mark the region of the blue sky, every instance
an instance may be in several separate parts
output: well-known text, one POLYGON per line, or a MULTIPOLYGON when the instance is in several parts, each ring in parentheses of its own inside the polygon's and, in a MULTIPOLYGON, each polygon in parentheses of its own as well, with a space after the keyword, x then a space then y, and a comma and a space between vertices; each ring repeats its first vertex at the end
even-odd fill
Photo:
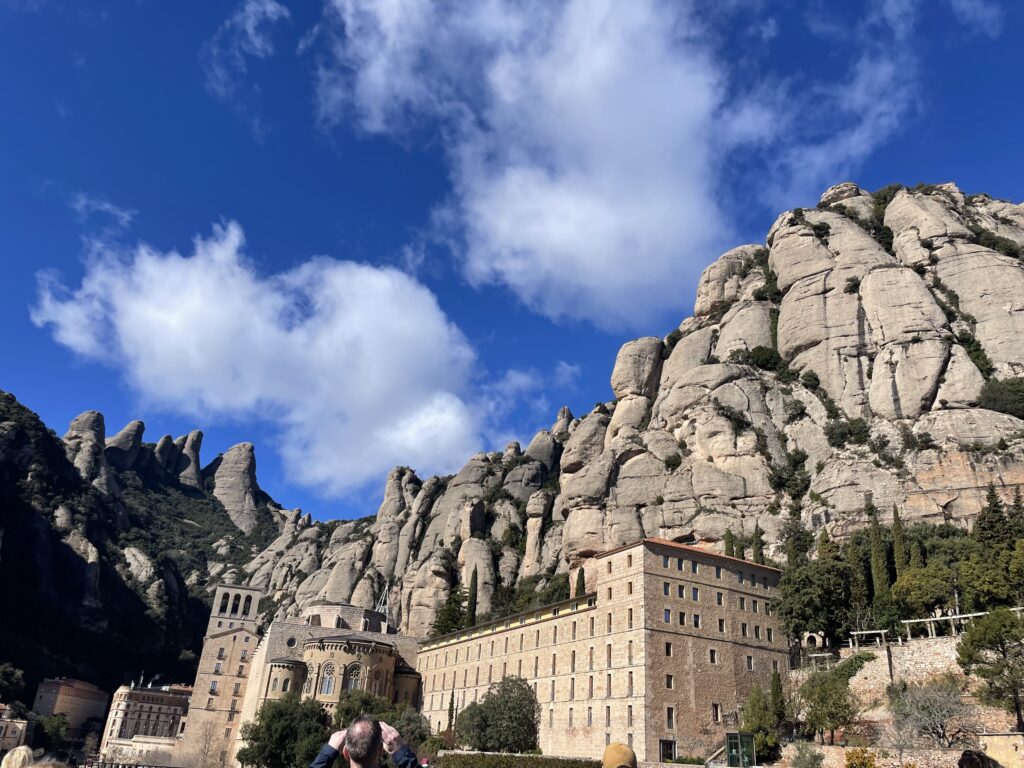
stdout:
POLYGON ((147 422, 146 439, 203 428, 205 461, 242 439, 256 443, 260 482, 281 503, 328 519, 373 513, 388 467, 404 463, 426 473, 455 471, 474 450, 498 448, 550 424, 560 404, 581 413, 610 395, 608 379, 618 345, 638 335, 664 335, 690 312, 699 271, 729 246, 760 241, 779 210, 814 203, 824 187, 850 178, 863 186, 956 180, 965 191, 1024 200, 1020 138, 1024 107, 1016 92, 1024 7, 992 0, 869 0, 839 3, 490 0, 474 4, 439 4, 418 0, 235 0, 227 2, 0 0, 0 259, 2 277, 0 382, 60 433, 79 411, 101 410, 111 434, 133 417, 147 422))

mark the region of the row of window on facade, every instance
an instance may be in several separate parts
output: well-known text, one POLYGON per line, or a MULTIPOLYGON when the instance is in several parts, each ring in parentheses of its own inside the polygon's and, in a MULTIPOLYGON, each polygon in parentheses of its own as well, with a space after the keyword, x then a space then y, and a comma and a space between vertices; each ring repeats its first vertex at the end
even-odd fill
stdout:
MULTIPOLYGON (((693 629, 700 629, 702 625, 701 620, 701 615, 695 613, 689 616, 693 629)), ((746 622, 741 622, 740 629, 740 637, 745 638, 750 637, 750 628, 746 622)), ((673 614, 671 609, 665 608, 663 612, 663 623, 672 624, 673 614)), ((678 611, 678 626, 687 626, 687 615, 685 611, 678 611)), ((762 639, 762 629, 760 625, 753 625, 753 638, 757 640, 762 639)), ((722 618, 718 618, 718 633, 726 634, 726 621, 722 618)), ((774 629, 769 627, 766 631, 766 639, 768 643, 774 643, 774 629)))
MULTIPOLYGON (((673 558, 667 555, 662 555, 662 562, 663 568, 667 569, 671 568, 673 561, 675 561, 676 571, 684 571, 684 562, 683 558, 673 558)), ((739 584, 749 583, 755 587, 758 585, 757 574, 746 574, 742 571, 737 571, 737 579, 739 584)), ((699 574, 699 565, 697 561, 690 561, 690 570, 692 574, 699 574)), ((723 570, 721 565, 713 566, 716 579, 721 579, 723 570)), ((768 576, 762 576, 762 585, 765 590, 770 588, 768 576)), ((628 556, 628 565, 632 566, 632 555, 628 556)), ((608 566, 608 572, 611 573, 611 564, 609 561, 608 566)))

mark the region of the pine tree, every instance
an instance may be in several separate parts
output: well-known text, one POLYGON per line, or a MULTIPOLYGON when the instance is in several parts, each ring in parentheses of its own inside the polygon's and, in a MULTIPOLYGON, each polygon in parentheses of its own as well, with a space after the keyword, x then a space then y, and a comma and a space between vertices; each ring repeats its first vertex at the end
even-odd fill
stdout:
POLYGON ((881 527, 878 520, 877 510, 869 501, 864 510, 870 516, 870 566, 873 596, 873 601, 877 601, 887 596, 889 589, 889 579, 886 547, 883 540, 881 527))
POLYGON ((1000 548, 1005 547, 1012 542, 1012 530, 1006 515, 1002 501, 995 489, 994 484, 989 484, 985 504, 979 512, 972 533, 976 540, 985 545, 1000 548))
POLYGON ((1024 500, 1022 500, 1021 490, 1018 486, 1014 492, 1013 500, 1007 514, 1009 523, 1012 530, 1014 539, 1024 538, 1024 500))
POLYGON ((764 531, 760 528, 759 524, 755 524, 752 543, 752 559, 755 564, 765 564, 764 551, 764 538, 763 540, 764 531))
POLYGON ((431 631, 432 636, 442 635, 457 631, 464 627, 464 619, 463 604, 465 600, 465 591, 455 584, 450 587, 444 603, 437 612, 431 631))
POLYGON ((724 545, 724 555, 731 557, 736 557, 736 543, 734 535, 731 530, 732 529, 727 528, 723 537, 724 545))
POLYGON ((789 509, 789 516, 782 529, 781 538, 785 549, 787 561, 787 568, 794 569, 805 562, 807 555, 814 543, 813 536, 803 525, 801 518, 801 508, 797 502, 789 509))
POLYGON ((897 578, 909 567, 910 555, 907 546, 905 531, 895 503, 893 506, 893 521, 892 525, 893 547, 893 552, 895 568, 897 578))
POLYGON ((577 597, 581 596, 586 593, 585 576, 584 568, 580 567, 577 573, 575 595, 577 597))
POLYGON ((467 628, 475 626, 477 621, 478 583, 478 576, 477 567, 474 566, 471 577, 467 600, 465 620, 464 624, 467 628))
POLYGON ((925 566, 925 559, 923 545, 915 539, 911 539, 908 544, 909 546, 909 567, 913 569, 922 568, 925 566))

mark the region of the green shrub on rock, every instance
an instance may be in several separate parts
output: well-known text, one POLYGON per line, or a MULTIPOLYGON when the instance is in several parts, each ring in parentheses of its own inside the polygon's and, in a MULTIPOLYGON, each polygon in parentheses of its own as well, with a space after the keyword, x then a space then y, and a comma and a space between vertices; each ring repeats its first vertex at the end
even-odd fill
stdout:
POLYGON ((1002 379, 990 379, 982 387, 979 404, 983 408, 1011 415, 1024 420, 1024 377, 1002 379))

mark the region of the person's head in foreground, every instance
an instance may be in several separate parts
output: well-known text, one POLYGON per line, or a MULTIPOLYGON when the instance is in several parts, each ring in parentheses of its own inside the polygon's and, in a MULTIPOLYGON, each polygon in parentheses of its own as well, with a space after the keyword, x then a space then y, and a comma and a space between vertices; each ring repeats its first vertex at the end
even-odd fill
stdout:
POLYGON ((355 719, 346 731, 343 752, 346 759, 354 766, 375 766, 379 764, 383 746, 382 729, 380 723, 366 715, 361 715, 355 719))
POLYGON ((5 756, 0 764, 0 768, 22 768, 33 765, 33 752, 28 746, 21 746, 12 750, 5 756))
POLYGON ((637 763, 635 754, 631 748, 623 744, 617 742, 613 742, 608 745, 605 750, 602 762, 602 768, 637 768, 637 763))

